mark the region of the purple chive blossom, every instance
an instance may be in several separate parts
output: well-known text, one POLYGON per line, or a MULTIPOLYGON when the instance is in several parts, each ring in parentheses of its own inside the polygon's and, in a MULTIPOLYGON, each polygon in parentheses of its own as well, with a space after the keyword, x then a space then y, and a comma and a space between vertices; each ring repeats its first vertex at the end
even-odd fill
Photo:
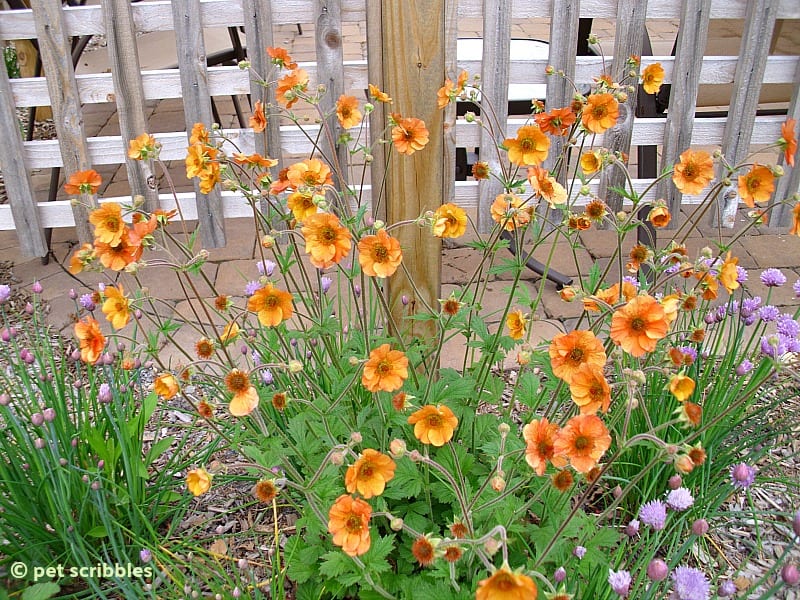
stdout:
POLYGON ((740 463, 731 467, 730 474, 732 483, 735 488, 739 488, 746 489, 754 483, 756 472, 754 468, 744 463, 740 463))
POLYGON ((671 275, 676 273, 681 269, 681 265, 679 264, 673 264, 668 267, 665 271, 666 273, 671 275))
POLYGON ((4 303, 8 301, 11 295, 11 289, 9 285, 3 284, 0 287, 0 304, 4 303))
POLYGON ((741 284, 746 282, 748 279, 748 275, 746 270, 742 267, 737 265, 736 269, 737 271, 737 282, 741 284))
POLYGON ((256 266, 260 274, 269 277, 273 274, 275 267, 277 266, 276 263, 267 259, 263 261, 259 261, 256 266))
POLYGON ((785 340, 787 352, 792 353, 800 353, 800 339, 794 338, 787 338, 789 339, 784 338, 785 340))
POLYGON ((679 600, 708 600, 710 593, 710 584, 703 573, 699 570, 691 567, 678 566, 672 573, 673 584, 673 595, 679 600))
POLYGON ((755 296, 751 298, 747 298, 742 301, 740 313, 741 317, 745 318, 752 315, 760 308, 762 301, 759 296, 755 296))
POLYGON ((724 304, 716 308, 714 318, 715 322, 720 322, 724 321, 727 314, 727 308, 724 304))
POLYGON ((584 556, 586 552, 586 548, 580 545, 579 545, 575 547, 573 551, 573 555, 577 557, 578 559, 582 559, 584 556))
POLYGON ((99 386, 97 398, 99 402, 104 403, 110 403, 112 399, 112 395, 110 387, 107 383, 103 383, 99 386))
POLYGON ((92 299, 92 294, 83 294, 79 299, 80 306, 86 310, 91 311, 95 310, 95 305, 92 299))
POLYGON ((754 366, 752 362, 745 358, 739 365, 736 369, 736 373, 738 376, 742 376, 748 373, 752 370, 754 366))
POLYGON ((669 508, 676 511, 682 511, 686 510, 692 506, 694 502, 694 499, 690 491, 684 487, 680 487, 674 490, 671 490, 667 496, 666 503, 669 508))
POLYGON ((795 297, 800 298, 800 279, 798 279, 793 285, 793 290, 795 294, 795 297))
POLYGON ((719 586, 717 590, 717 595, 720 597, 727 597, 734 596, 738 591, 738 590, 734 582, 730 580, 724 580, 719 586))
POLYGON ((638 289, 640 287, 640 283, 638 279, 634 277, 630 276, 624 276, 623 278, 623 282, 625 282, 629 283, 638 289))
POLYGON ((765 305, 759 309, 759 318, 764 322, 772 322, 777 320, 780 315, 780 312, 778 308, 772 305, 765 305))
POLYGON ((736 300, 731 300, 728 306, 728 314, 733 315, 737 314, 739 310, 739 302, 736 300))
POLYGON ((622 597, 627 597, 629 592, 632 579, 630 572, 623 570, 617 571, 609 570, 608 582, 615 593, 622 597))
POLYGON ((266 385, 270 385, 273 383, 274 379, 272 372, 268 369, 266 369, 261 372, 261 378, 264 384, 266 385))
POLYGON ((139 555, 140 557, 141 562, 146 563, 150 562, 152 558, 152 554, 150 550, 145 548, 141 550, 139 555))
POLYGON ((779 335, 772 335, 770 336, 762 336, 760 344, 761 353, 767 356, 776 359, 784 355, 788 350, 786 343, 786 340, 779 335))
POLYGON ((781 577, 784 583, 785 583, 789 586, 793 587, 800 583, 800 571, 795 564, 785 564, 781 571, 781 577))
POLYGON ((790 338, 797 338, 800 333, 800 325, 790 314, 783 314, 777 319, 776 328, 778 333, 790 338))
POLYGON ((665 527, 667 514, 666 509, 666 505, 661 500, 654 500, 645 504, 640 508, 639 517, 642 522, 656 530, 660 530, 665 527))
POLYGON ((636 537, 639 533, 640 524, 639 520, 633 519, 628 524, 624 529, 624 533, 629 537, 636 537))
POLYGON ((39 281, 35 281, 32 286, 32 292, 35 294, 41 294, 43 290, 43 287, 39 281))
POLYGON ((773 268, 768 268, 763 271, 760 276, 760 279, 763 284, 768 287, 779 287, 783 285, 787 282, 787 278, 779 269, 773 268))
POLYGON ((323 294, 327 294, 332 284, 332 278, 325 276, 320 277, 320 283, 321 289, 323 294))
POLYGON ((562 566, 555 570, 553 579, 557 583, 563 582, 566 578, 567 574, 565 568, 562 566))
POLYGON ((248 282, 245 287, 245 294, 249 296, 254 294, 257 290, 261 289, 262 285, 259 281, 253 281, 248 282))

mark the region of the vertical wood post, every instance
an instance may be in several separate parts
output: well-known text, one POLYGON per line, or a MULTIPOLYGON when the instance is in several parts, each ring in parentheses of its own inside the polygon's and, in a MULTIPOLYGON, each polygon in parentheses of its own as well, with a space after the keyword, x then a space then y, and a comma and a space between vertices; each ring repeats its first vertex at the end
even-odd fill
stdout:
MULTIPOLYGON (((394 99, 394 109, 403 116, 423 119, 429 131, 429 142, 426 147, 410 156, 399 155, 395 150, 390 153, 387 181, 387 216, 390 223, 416 218, 427 210, 434 210, 442 204, 444 188, 455 177, 450 165, 444 165, 443 112, 438 108, 436 92, 445 80, 445 25, 441 15, 449 14, 448 5, 452 0, 430 0, 426 2, 409 3, 402 0, 384 0, 382 18, 384 80, 387 90, 394 99)), ((389 301, 395 320, 400 324, 404 312, 400 297, 406 294, 414 305, 426 304, 435 312, 440 289, 441 243, 429 231, 414 227, 404 227, 397 232, 404 254, 404 264, 416 286, 416 290, 402 271, 389 280, 389 301)), ((435 320, 414 324, 411 335, 430 339, 435 335, 435 320)))
MULTIPOLYGON (((729 164, 737 164, 743 160, 748 153, 758 105, 758 100, 765 69, 779 2, 775 0, 752 0, 747 3, 744 31, 734 77, 733 89, 737 91, 730 104, 723 135, 722 152, 729 164)), ((734 228, 739 202, 737 184, 733 183, 724 189, 717 202, 716 210, 711 210, 710 225, 734 228)), ((718 180, 726 176, 726 169, 719 164, 715 168, 718 180)))
MULTIPOLYGON (((187 133, 190 132, 194 123, 200 122, 210 129, 213 119, 208 84, 208 75, 199 0, 173 0, 171 4, 174 26, 187 133)), ((202 241, 207 248, 225 247, 225 238, 223 209, 220 191, 216 186, 208 195, 200 193, 199 182, 194 180, 198 219, 202 241)))
MULTIPOLYGON (((373 102, 375 108, 368 117, 372 160, 370 168, 371 194, 370 192, 372 214, 375 219, 387 221, 386 206, 384 191, 384 178, 386 173, 387 145, 381 142, 384 137, 388 111, 383 102, 373 102)), ((368 82, 385 91, 385 81, 383 69, 383 53, 384 49, 382 29, 382 2, 366 2, 366 10, 368 73, 368 82)))
MULTIPOLYGON (((72 60, 71 49, 65 26, 61 3, 44 0, 32 0, 31 4, 44 71, 47 75, 46 80, 65 174, 68 178, 72 173, 90 169, 91 165, 86 140, 83 117, 72 60)), ((72 207, 76 230, 79 240, 83 243, 92 242, 93 236, 88 218, 91 208, 75 202, 72 207)), ((91 203, 96 204, 93 197, 91 203)))
MULTIPOLYGON (((103 10, 108 50, 120 128, 126 152, 128 143, 136 137, 146 132, 145 104, 134 22, 130 3, 111 0, 103 0, 103 10)), ((126 156, 126 167, 132 196, 140 195, 145 198, 145 210, 152 211, 158 207, 158 189, 154 172, 154 160, 134 160, 126 156)))
MULTIPOLYGON (((669 102, 669 110, 666 121, 662 151, 661 170, 671 169, 678 160, 679 155, 690 146, 703 54, 698 49, 705 48, 708 34, 711 0, 683 0, 680 19, 681 26, 678 33, 669 102)), ((668 199, 670 213, 675 216, 680 215, 682 195, 669 177, 659 183, 656 188, 656 197, 668 199)), ((678 224, 679 219, 673 218, 668 227, 675 228, 678 224)))
MULTIPOLYGON (((481 128, 479 155, 482 161, 487 162, 491 170, 496 173, 500 172, 500 159, 497 147, 505 139, 507 131, 511 25, 511 0, 498 0, 495 6, 484 5, 483 26, 483 44, 481 78, 481 100, 492 107, 492 111, 482 111, 481 119, 491 119, 492 112, 496 117, 496 123, 491 124, 494 135, 486 128, 481 128)), ((477 222, 479 233, 488 234, 495 224, 491 216, 490 207, 495 197, 503 191, 499 181, 493 177, 478 181, 478 207, 477 222)))
MULTIPOLYGON (((800 192, 800 156, 795 156, 795 166, 791 167, 785 163, 784 157, 781 153, 777 162, 786 170, 785 175, 778 179, 772 201, 780 201, 800 192)), ((772 209, 769 221, 769 226, 773 227, 790 226, 792 219, 792 210, 793 204, 781 204, 772 209)), ((800 62, 798 62, 794 77, 796 84, 787 113, 787 118, 793 118, 800 123, 800 62)), ((797 135, 797 123, 795 123, 795 135, 797 135)))
MULTIPOLYGON (((641 55, 645 32, 645 19, 647 8, 647 0, 619 0, 615 40, 612 76, 616 78, 627 78, 636 89, 638 81, 639 68, 635 68, 635 76, 629 77, 625 67, 628 57, 632 55, 641 55)), ((623 152, 630 155, 631 140, 637 101, 637 91, 629 92, 627 102, 619 104, 620 116, 615 126, 605 132, 604 145, 612 152, 623 152)), ((626 184, 626 176, 618 167, 601 171, 598 195, 606 202, 612 213, 622 209, 623 197, 610 188, 624 188, 626 184)))
POLYGON ((4 181, 14 220, 14 225, 21 250, 24 256, 38 256, 42 257, 47 255, 47 245, 40 222, 38 211, 29 174, 25 166, 23 144, 8 74, 4 64, 0 66, 0 138, 3 142, 0 146, 0 168, 4 176, 4 181))

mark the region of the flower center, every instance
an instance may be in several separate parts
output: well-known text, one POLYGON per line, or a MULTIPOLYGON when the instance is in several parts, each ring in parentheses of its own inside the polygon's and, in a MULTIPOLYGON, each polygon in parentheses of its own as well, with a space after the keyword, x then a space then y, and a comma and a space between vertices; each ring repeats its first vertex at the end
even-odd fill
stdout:
POLYGON ((369 478, 373 477, 374 473, 374 469, 372 463, 364 463, 359 470, 359 476, 365 478, 369 478))
POLYGON ((337 236, 336 232, 333 227, 328 226, 322 228, 319 233, 318 238, 323 241, 327 243, 332 243, 336 240, 337 236))
POLYGON ((592 115, 596 118, 601 119, 606 116, 607 112, 607 107, 603 104, 599 105, 595 105, 592 110, 592 115))
POLYGON ((388 249, 383 245, 377 244, 373 246, 371 254, 374 261, 381 263, 388 261, 388 249))
POLYGON ((376 367, 376 371, 380 377, 391 373, 392 369, 392 364, 389 360, 385 359, 380 361, 376 367))
POLYGON ((525 138, 520 141, 520 147, 524 150, 531 150, 535 148, 535 144, 533 140, 530 138, 525 138))
POLYGON ((581 451, 587 449, 590 445, 590 441, 585 435, 581 435, 575 438, 574 445, 575 449, 581 451))
POLYGON ((690 163, 685 166, 683 170, 683 174, 684 178, 689 179, 694 179, 697 175, 697 169, 693 163, 690 163))
POLYGON ((569 354, 569 359, 573 362, 577 362, 575 363, 581 362, 584 356, 584 351, 580 348, 573 348, 569 354))
POLYGON ((645 322, 642 318, 637 316, 631 320, 630 325, 631 329, 637 332, 643 331, 645 327, 645 322))
POLYGON ((348 532, 353 533, 361 533, 362 529, 362 521, 360 517, 355 514, 351 514, 347 519, 345 524, 345 528, 348 532))
POLYGON ((440 415, 436 414, 430 415, 427 419, 427 423, 429 427, 434 428, 439 428, 442 424, 442 419, 440 415))
POLYGON ((540 455, 547 457, 551 452, 551 446, 548 442, 544 441, 540 441, 538 444, 538 451, 540 455))
POLYGON ((274 295, 270 295, 265 298, 264 302, 265 308, 272 309, 278 306, 279 302, 277 296, 274 295))

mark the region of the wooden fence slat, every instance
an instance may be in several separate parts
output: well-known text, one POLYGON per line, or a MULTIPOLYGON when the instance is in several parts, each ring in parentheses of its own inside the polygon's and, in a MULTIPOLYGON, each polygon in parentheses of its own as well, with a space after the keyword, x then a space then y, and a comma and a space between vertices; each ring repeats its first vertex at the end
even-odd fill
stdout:
MULTIPOLYGON (((103 0, 108 50, 114 86, 114 93, 124 152, 131 140, 147 131, 144 91, 141 80, 136 38, 130 3, 111 0, 103 0)), ((158 192, 153 160, 134 160, 125 155, 125 162, 132 195, 140 195, 145 198, 144 209, 153 212, 158 206, 158 192)))
MULTIPOLYGON (((451 202, 455 196, 455 174, 457 137, 456 132, 456 103, 451 103, 441 110, 443 120, 442 127, 443 142, 442 155, 443 170, 442 175, 442 202, 451 202)), ((457 1, 449 1, 445 3, 444 26, 444 58, 445 76, 455 82, 458 76, 457 59, 458 30, 457 7, 457 1)))
MULTIPOLYGON (((486 6, 483 15, 483 48, 481 76, 481 86, 482 100, 493 110, 481 112, 481 117, 486 127, 481 129, 480 142, 480 160, 487 162, 492 172, 499 173, 501 159, 497 148, 505 138, 505 124, 508 117, 508 98, 511 22, 511 0, 498 0, 494 6, 486 6)), ((500 183, 496 178, 490 177, 479 182, 479 196, 477 220, 478 231, 483 234, 489 233, 495 224, 491 216, 490 207, 495 197, 503 191, 500 183)))
MULTIPOLYGON (((795 167, 790 167, 786 163, 782 152, 777 162, 787 171, 778 181, 771 201, 781 200, 800 193, 800 156, 795 156, 795 167)), ((775 207, 771 212, 768 224, 772 227, 790 226, 792 219, 792 204, 782 204, 775 207)), ((797 72, 795 78, 796 86, 787 113, 787 119, 792 118, 800 123, 800 63, 798 63, 797 72)), ((797 133, 797 123, 795 123, 795 136, 797 133)))
MULTIPOLYGON (((384 83, 392 93, 395 110, 405 117, 415 117, 424 121, 429 131, 429 142, 422 150, 410 156, 403 156, 394 151, 390 154, 386 188, 388 222, 397 222, 415 219, 429 210, 436 210, 442 203, 442 182, 453 177, 451 166, 443 164, 443 113, 438 108, 436 94, 420 93, 425 90, 436 90, 443 84, 445 76, 445 27, 441 15, 448 14, 447 3, 455 0, 432 0, 410 4, 402 0, 387 0, 382 4, 384 83)), ((407 310, 399 301, 404 294, 411 302, 424 304, 434 312, 440 295, 441 241, 420 228, 401 228, 397 235, 404 253, 404 271, 396 273, 388 282, 389 301, 395 323, 401 324, 407 310), (405 271, 414 274, 415 286, 411 286, 405 271)), ((429 338, 435 334, 435 323, 431 321, 413 322, 412 335, 429 338)))
MULTIPOLYGON (((740 163, 744 159, 748 152, 758 105, 758 97, 771 39, 776 17, 777 0, 753 0, 748 5, 747 13, 736 72, 734 86, 736 91, 729 108, 722 147, 722 152, 726 160, 733 165, 740 163)), ((722 191, 717 202, 716 209, 711 211, 710 225, 734 228, 739 202, 737 184, 733 183, 722 191)), ((726 169, 720 164, 716 165, 716 175, 718 180, 726 176, 726 169)))
MULTIPOLYGON (((690 144, 699 83, 699 75, 703 57, 697 48, 705 48, 708 32, 711 0, 685 0, 681 13, 681 23, 676 44, 676 56, 673 72, 674 83, 671 87, 669 102, 670 109, 667 116, 662 150, 661 171, 672 168, 679 156, 690 144)), ((668 199, 670 213, 677 216, 680 212, 681 195, 669 177, 657 185, 657 197, 668 199)), ((678 219, 673 219, 668 227, 673 228, 677 226, 678 219)))
POLYGON ((344 79, 341 11, 340 0, 315 0, 316 24, 315 35, 318 72, 318 83, 324 86, 326 90, 319 101, 319 108, 324 115, 328 115, 326 119, 327 129, 331 137, 324 135, 320 141, 320 149, 326 160, 330 163, 335 185, 338 190, 343 191, 348 181, 347 167, 349 155, 346 144, 338 144, 337 142, 344 130, 338 122, 335 109, 337 101, 345 91, 344 79))
MULTIPOLYGON (((60 3, 55 3, 44 0, 32 0, 31 4, 36 24, 38 41, 44 71, 47 75, 47 82, 58 140, 66 177, 77 171, 89 170, 91 166, 83 123, 83 117, 75 81, 75 74, 71 56, 70 44, 65 32, 63 15, 60 3)), ((76 202, 73 206, 73 211, 77 236, 82 243, 91 242, 93 236, 88 218, 91 208, 76 202)))
POLYGON ((48 251, 34 196, 30 177, 25 165, 21 133, 12 96, 8 73, 4 65, 0 69, 0 138, 3 142, 0 146, 0 168, 2 172, 20 248, 24 256, 46 256, 48 251))
MULTIPOLYGON (((210 129, 213 119, 207 78, 206 55, 202 31, 203 27, 199 0, 173 0, 172 5, 176 42, 176 46, 182 86, 187 133, 191 131, 194 123, 200 122, 210 129)), ((201 194, 198 180, 194 180, 198 206, 198 218, 204 245, 208 248, 217 248, 225 246, 224 220, 220 192, 217 186, 208 194, 201 194)))
MULTIPOLYGON (((619 0, 618 14, 616 28, 612 74, 616 81, 623 79, 630 81, 634 88, 638 88, 639 68, 626 68, 627 58, 633 55, 641 56, 645 31, 645 17, 648 4, 646 0, 619 0)), ((627 101, 619 105, 619 118, 614 127, 605 132, 604 145, 612 152, 630 153, 632 134, 637 101, 637 91, 629 92, 627 101)), ((612 212, 617 212, 622 208, 623 197, 612 188, 625 188, 626 176, 619 167, 602 170, 600 177, 600 198, 606 202, 612 212)))
MULTIPOLYGON (((367 137, 369 141, 372 158, 370 165, 370 178, 374 185, 378 186, 378 197, 372 202, 372 215, 376 219, 387 221, 386 204, 383 200, 383 184, 385 180, 387 155, 387 145, 381 142, 383 134, 387 121, 388 112, 384 103, 370 99, 374 107, 373 111, 368 115, 368 128, 367 137)), ((385 82, 383 68, 382 2, 367 2, 366 11, 366 33, 367 53, 369 57, 368 66, 368 82, 385 91, 385 82)), ((450 137, 455 137, 454 127, 450 132, 450 137)))

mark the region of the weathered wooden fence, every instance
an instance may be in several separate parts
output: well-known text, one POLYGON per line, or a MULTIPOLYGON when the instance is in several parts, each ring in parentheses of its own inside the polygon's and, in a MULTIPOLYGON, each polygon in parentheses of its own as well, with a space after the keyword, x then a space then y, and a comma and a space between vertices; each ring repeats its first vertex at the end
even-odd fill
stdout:
MULTIPOLYGON (((65 201, 45 202, 33 193, 29 171, 62 166, 67 173, 105 164, 127 164, 132 194, 143 194, 150 206, 174 207, 173 196, 155 188, 153 166, 126 159, 127 142, 148 129, 143 107, 146 100, 184 97, 187 129, 196 121, 211 124, 210 96, 247 94, 270 103, 272 91, 251 84, 248 73, 234 66, 206 67, 202 28, 238 26, 245 30, 250 59, 258 72, 266 72, 264 48, 274 45, 273 26, 316 21, 317 63, 303 64, 314 82, 322 82, 337 91, 366 90, 368 80, 390 91, 395 100, 393 110, 426 120, 433 140, 424 157, 391 163, 387 186, 387 218, 406 218, 450 200, 477 210, 482 225, 496 191, 491 182, 454 182, 455 147, 484 147, 494 143, 477 125, 456 117, 454 109, 436 110, 436 91, 446 76, 454 80, 461 69, 481 74, 486 94, 495 107, 506 107, 508 83, 547 84, 546 102, 550 106, 567 106, 572 94, 564 79, 545 75, 547 64, 564 71, 576 84, 589 84, 602 70, 599 56, 575 56, 579 18, 614 19, 616 24, 614 58, 641 54, 646 19, 680 20, 675 56, 643 56, 641 68, 660 61, 672 90, 667 117, 634 118, 636 95, 631 93, 619 124, 599 142, 623 153, 640 144, 661 146, 660 167, 673 165, 681 151, 691 145, 718 145, 733 162, 740 159, 754 146, 773 143, 779 136, 783 115, 757 116, 758 91, 763 83, 787 83, 793 85, 787 115, 800 119, 800 56, 769 56, 770 40, 777 19, 790 20, 788 27, 800 27, 800 2, 787 0, 554 0, 551 4, 515 0, 434 0, 415 4, 401 0, 286 0, 182 0, 133 3, 103 0, 99 6, 65 7, 51 0, 31 0, 32 10, 0 11, 0 40, 38 39, 46 78, 9 79, 0 68, 0 162, 10 203, 0 206, 0 230, 16 229, 22 251, 31 256, 46 254, 45 228, 76 226, 80 239, 89 239, 87 209, 65 201), (179 68, 141 72, 135 47, 136 32, 175 30, 179 68), (508 57, 512 20, 550 18, 549 58, 543 59, 508 57), (104 33, 108 39, 111 73, 76 75, 70 60, 69 37, 104 33), (705 46, 711 19, 743 19, 745 28, 739 56, 704 56, 696 50, 705 46), (59 140, 22 142, 15 107, 52 106, 59 140), (85 137, 81 106, 110 101, 117 103, 121 136, 85 137), (461 17, 483 17, 484 43, 483 61, 459 61, 456 55, 457 23, 461 17), (728 117, 694 118, 699 84, 733 84, 728 117), (367 22, 369 61, 343 61, 341 28, 345 22, 367 22)), ((225 245, 224 217, 247 216, 249 208, 236 192, 215 191, 203 198, 198 191, 178 195, 185 217, 198 220, 207 247, 225 245)), ((226 131, 245 152, 266 147, 296 154, 310 151, 310 144, 297 128, 272 120, 263 135, 246 129, 226 131)), ((163 160, 183 160, 187 144, 186 130, 157 135, 163 160)), ((697 197, 681 197, 668 180, 651 193, 668 199, 673 210, 701 200, 697 197)), ((420 262, 427 264, 434 248, 429 236, 403 240, 420 262)), ((800 188, 800 167, 781 178, 774 196, 784 198, 800 188)), ((734 196, 711 211, 723 225, 730 225, 739 200, 734 196)), ((619 181, 601 179, 597 192, 616 208, 622 200, 609 191, 619 181)), ((789 210, 775 210, 770 223, 788 225, 789 210)), ((382 157, 376 154, 371 181, 381 181, 382 157)), ((524 119, 508 119, 508 135, 513 135, 524 119)), ((635 186, 642 191, 652 180, 634 179, 635 186)), ((385 116, 378 109, 371 119, 374 126, 385 116)))

